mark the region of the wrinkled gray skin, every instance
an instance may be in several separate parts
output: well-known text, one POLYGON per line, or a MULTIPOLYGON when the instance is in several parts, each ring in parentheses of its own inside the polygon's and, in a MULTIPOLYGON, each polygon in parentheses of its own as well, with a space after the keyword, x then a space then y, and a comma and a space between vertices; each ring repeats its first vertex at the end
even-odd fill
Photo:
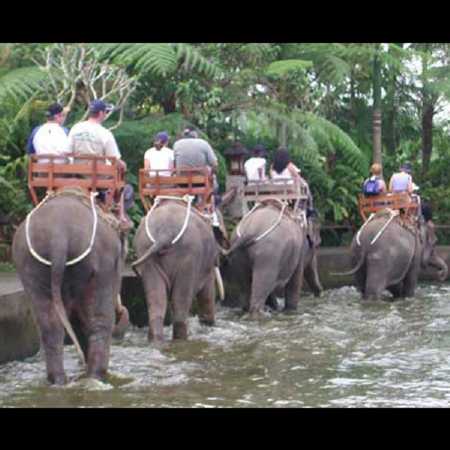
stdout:
MULTIPOLYGON (((308 221, 307 239, 305 239, 304 250, 304 273, 303 271, 304 278, 315 297, 320 297, 323 291, 319 276, 317 259, 318 257, 318 251, 321 242, 320 231, 320 222, 315 218, 310 218, 308 221)), ((278 310, 278 302, 274 293, 272 293, 267 300, 266 305, 274 310, 278 310)))
POLYGON ((173 330, 173 339, 186 339, 188 334, 187 321, 193 300, 197 296, 200 323, 212 326, 215 321, 215 275, 214 270, 218 257, 218 248, 211 226, 195 212, 191 212, 189 223, 184 234, 175 244, 170 244, 183 227, 187 208, 185 203, 165 200, 152 212, 149 222, 150 231, 156 243, 152 244, 145 231, 145 216, 142 220, 135 237, 134 244, 138 258, 145 261, 135 267, 143 281, 149 316, 149 331, 148 338, 158 343, 164 341, 163 328, 166 309, 170 308, 173 330))
POLYGON ((395 219, 389 225, 379 239, 373 245, 369 244, 378 232, 387 221, 386 217, 376 218, 367 224, 360 236, 361 247, 357 243, 355 234, 351 247, 353 270, 347 273, 354 273, 356 286, 361 291, 363 299, 370 299, 375 300, 380 298, 383 291, 387 289, 396 297, 410 297, 414 296, 420 270, 425 269, 428 265, 438 269, 438 277, 441 281, 446 279, 448 272, 447 266, 437 253, 435 247, 437 240, 433 227, 428 224, 422 223, 420 230, 420 238, 398 224, 395 219))
POLYGON ((95 241, 91 253, 80 262, 72 266, 65 266, 65 262, 81 255, 89 245, 93 224, 93 220, 91 208, 83 204, 78 198, 65 195, 54 198, 34 212, 31 218, 30 229, 30 236, 33 247, 40 256, 52 262, 52 267, 43 264, 35 259, 28 249, 25 236, 25 220, 19 227, 13 240, 13 259, 26 293, 31 300, 40 331, 41 341, 45 354, 48 379, 50 383, 62 384, 66 382, 63 359, 63 347, 65 331, 57 311, 64 311, 73 325, 87 364, 87 376, 103 380, 107 373, 111 340, 114 322, 114 311, 115 299, 120 291, 121 269, 125 254, 119 234, 99 217, 95 241))
POLYGON ((237 227, 232 236, 228 263, 237 275, 236 282, 241 283, 243 292, 250 290, 250 298, 248 298, 244 309, 249 311, 251 319, 255 319, 259 317, 270 294, 285 297, 285 311, 296 310, 299 299, 302 284, 305 255, 304 247, 306 242, 306 229, 301 227, 298 222, 284 215, 278 226, 271 233, 255 243, 255 239, 271 227, 278 219, 280 210, 272 205, 267 205, 256 210, 246 218, 241 228, 241 237, 237 237, 237 227))

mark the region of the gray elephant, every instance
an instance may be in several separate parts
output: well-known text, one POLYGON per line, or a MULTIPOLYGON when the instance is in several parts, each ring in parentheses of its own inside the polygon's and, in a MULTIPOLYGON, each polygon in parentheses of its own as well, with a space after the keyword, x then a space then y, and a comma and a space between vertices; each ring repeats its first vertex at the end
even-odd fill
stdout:
POLYGON ((361 291, 363 299, 379 299, 382 293, 386 289, 392 293, 394 297, 414 297, 420 271, 428 266, 438 269, 438 279, 442 281, 446 279, 448 272, 448 268, 445 262, 437 253, 435 247, 437 239, 431 222, 426 222, 420 219, 417 226, 403 224, 400 217, 390 210, 384 210, 377 213, 372 220, 366 222, 354 238, 351 247, 353 269, 345 274, 354 274, 356 286, 361 291))
POLYGON ((61 384, 66 382, 63 358, 63 349, 65 329, 72 339, 83 362, 87 361, 87 376, 103 380, 106 375, 109 362, 110 347, 114 324, 115 307, 125 310, 118 303, 120 289, 122 264, 126 255, 125 238, 107 222, 101 212, 92 205, 86 197, 79 195, 66 195, 62 193, 50 198, 35 209, 29 219, 28 234, 26 220, 19 226, 13 241, 13 259, 26 293, 31 300, 39 328, 46 360, 47 376, 50 383, 61 384))
POLYGON ((271 294, 285 297, 285 311, 296 310, 299 299, 303 278, 303 272, 306 253, 306 221, 282 209, 281 204, 268 202, 263 204, 249 215, 243 218, 234 231, 231 240, 231 247, 226 253, 230 259, 227 264, 237 276, 236 282, 242 287, 242 292, 250 291, 250 297, 246 299, 245 309, 249 311, 251 318, 257 318, 261 313, 266 301, 271 294))
POLYGON ((173 329, 173 339, 186 339, 188 334, 187 321, 193 300, 197 296, 200 323, 212 326, 215 321, 215 280, 219 249, 210 222, 186 202, 181 199, 177 200, 164 199, 146 216, 142 220, 135 237, 134 244, 138 259, 132 266, 142 279, 148 308, 149 320, 148 338, 158 343, 164 341, 163 328, 167 307, 169 306, 173 329))

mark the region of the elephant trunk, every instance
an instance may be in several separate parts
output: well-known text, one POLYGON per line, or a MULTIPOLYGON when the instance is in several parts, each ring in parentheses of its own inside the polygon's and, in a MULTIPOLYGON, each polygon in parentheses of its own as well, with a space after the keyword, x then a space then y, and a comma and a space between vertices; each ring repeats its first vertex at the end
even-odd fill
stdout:
POLYGON ((438 269, 438 280, 440 281, 444 281, 447 279, 448 273, 448 267, 446 263, 441 257, 434 253, 433 254, 429 262, 429 265, 437 269, 438 269))

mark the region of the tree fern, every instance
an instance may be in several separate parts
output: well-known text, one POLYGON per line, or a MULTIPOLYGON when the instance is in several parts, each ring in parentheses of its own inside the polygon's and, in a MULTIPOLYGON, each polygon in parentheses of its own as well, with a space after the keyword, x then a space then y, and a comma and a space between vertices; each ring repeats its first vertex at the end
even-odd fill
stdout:
POLYGON ((154 73, 161 76, 166 76, 175 72, 180 62, 183 70, 192 71, 196 71, 211 76, 215 75, 218 70, 216 66, 201 55, 199 51, 191 45, 178 43, 173 44, 167 43, 137 43, 113 44, 92 44, 99 51, 100 59, 107 59, 113 63, 131 66, 138 73, 154 73))
POLYGON ((0 77, 0 100, 3 100, 6 96, 10 96, 15 100, 25 100, 33 94, 42 90, 44 80, 46 79, 46 75, 43 71, 36 67, 24 67, 9 71, 0 77))

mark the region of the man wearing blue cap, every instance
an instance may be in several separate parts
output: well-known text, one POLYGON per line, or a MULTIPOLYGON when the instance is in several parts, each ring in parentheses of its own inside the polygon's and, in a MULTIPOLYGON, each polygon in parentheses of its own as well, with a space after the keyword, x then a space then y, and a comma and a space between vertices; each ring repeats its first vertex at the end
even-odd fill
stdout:
POLYGON ((155 175, 154 170, 160 170, 159 174, 162 176, 172 176, 170 171, 174 166, 174 151, 167 147, 169 139, 169 135, 165 130, 156 134, 154 141, 154 146, 146 151, 144 155, 144 166, 145 170, 148 170, 150 175, 155 175))
MULTIPOLYGON (((126 171, 126 163, 121 159, 121 155, 114 137, 111 131, 102 126, 103 121, 105 120, 109 112, 113 111, 113 106, 104 102, 105 101, 97 99, 90 102, 89 109, 88 119, 74 125, 70 131, 69 136, 69 149, 76 155, 87 155, 116 157, 121 168, 126 171)), ((125 210, 129 209, 134 203, 134 195, 132 186, 127 184, 124 189, 123 193, 124 205, 125 210)), ((123 222, 127 222, 131 227, 131 220, 125 216, 124 211, 121 211, 121 218, 123 222)))
MULTIPOLYGON (((28 140, 26 147, 27 154, 44 154, 59 155, 63 156, 69 152, 68 142, 67 133, 68 135, 68 130, 62 126, 66 118, 68 112, 68 108, 63 108, 59 103, 55 103, 50 105, 46 113, 47 119, 46 123, 35 128, 33 130, 28 140)), ((54 160, 57 163, 62 163, 66 160, 63 158, 54 160)), ((42 162, 46 162, 44 159, 42 162)))
POLYGON ((107 104, 102 100, 92 100, 89 106, 89 112, 88 119, 74 125, 69 134, 69 145, 72 152, 79 155, 110 156, 120 159, 121 155, 114 137, 110 131, 102 126, 102 123, 106 118, 109 112, 113 109, 112 105, 107 104))

